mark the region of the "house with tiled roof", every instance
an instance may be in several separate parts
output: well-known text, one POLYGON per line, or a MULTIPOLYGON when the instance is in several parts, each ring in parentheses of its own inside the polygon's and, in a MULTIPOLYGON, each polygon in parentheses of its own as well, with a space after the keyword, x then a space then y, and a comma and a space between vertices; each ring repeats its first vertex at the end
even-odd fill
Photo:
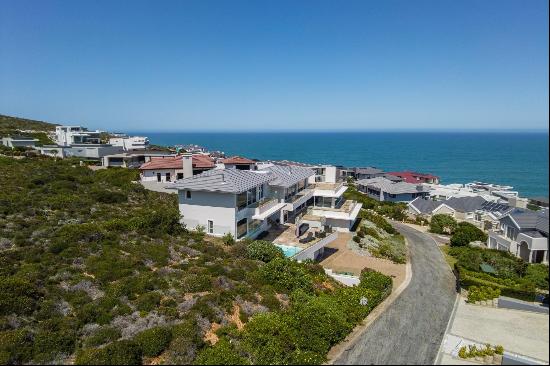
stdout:
POLYGON ((410 171, 397 171, 393 172, 388 172, 387 174, 395 176, 400 178, 404 181, 408 183, 415 184, 423 183, 430 184, 439 184, 440 178, 437 176, 431 174, 421 173, 410 171))
POLYGON ((356 183, 358 190, 379 201, 402 202, 409 202, 419 197, 427 197, 429 193, 429 188, 421 184, 413 184, 400 181, 398 182, 393 181, 385 177, 376 177, 376 178, 360 180, 356 183))
POLYGON ((143 164, 139 168, 141 181, 146 182, 157 182, 162 183, 171 182, 198 174, 216 168, 216 164, 210 156, 203 154, 195 154, 183 153, 185 154, 174 156, 167 156, 151 157, 149 161, 143 164))
POLYGON ((255 161, 244 157, 238 156, 234 156, 232 157, 226 158, 221 160, 222 165, 223 163, 223 168, 229 169, 248 170, 253 170, 255 166, 255 161))
POLYGON ((492 249, 507 251, 530 263, 548 263, 548 257, 549 213, 548 209, 537 211, 516 208, 499 219, 500 223, 500 227, 496 230, 489 231, 487 246, 492 249))
POLYGON ((467 221, 485 230, 494 229, 499 226, 499 219, 514 208, 509 205, 488 201, 481 197, 477 196, 467 197, 453 197, 449 199, 441 201, 437 201, 420 197, 408 203, 408 212, 409 216, 416 217, 420 216, 428 219, 437 214, 446 214, 453 217, 458 221, 467 221))
POLYGON ((235 168, 215 169, 179 180, 167 187, 178 191, 179 207, 182 217, 182 221, 189 230, 204 228, 209 235, 220 236, 230 233, 235 239, 254 238, 274 225, 292 224, 300 227, 307 220, 308 227, 324 228, 328 227, 343 231, 349 231, 357 219, 361 204, 342 198, 346 188, 342 184, 320 183, 311 183, 310 178, 315 175, 315 171, 309 167, 288 165, 264 164, 259 169, 245 170, 235 168))

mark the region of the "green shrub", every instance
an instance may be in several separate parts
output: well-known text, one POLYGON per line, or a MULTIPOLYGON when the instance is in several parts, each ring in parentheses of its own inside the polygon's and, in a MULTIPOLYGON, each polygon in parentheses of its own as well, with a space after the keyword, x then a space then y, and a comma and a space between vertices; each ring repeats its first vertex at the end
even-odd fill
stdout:
POLYGON ((284 292, 291 292, 297 289, 301 289, 307 291, 312 291, 312 278, 305 269, 304 265, 292 260, 285 258, 275 258, 268 263, 261 267, 258 271, 260 277, 264 282, 264 283, 272 285, 276 290, 284 292))
POLYGON ((75 364, 92 365, 140 365, 142 360, 142 356, 140 347, 132 341, 123 340, 123 341, 114 342, 102 348, 87 349, 79 351, 76 356, 75 364))
POLYGON ((354 242, 359 243, 361 242, 361 238, 357 235, 356 234, 353 238, 353 240, 354 242))
POLYGON ((480 241, 485 242, 487 239, 487 235, 480 229, 474 225, 470 223, 464 222, 460 222, 457 226, 450 240, 450 246, 465 246, 474 241, 480 241))
POLYGON ((233 245, 235 243, 235 239, 234 239, 232 234, 228 232, 222 238, 223 243, 226 245, 233 245))
POLYGON ((153 357, 158 355, 166 349, 170 343, 172 336, 170 329, 163 327, 154 327, 156 328, 151 328, 140 333, 135 336, 134 340, 140 347, 144 356, 153 357))
POLYGON ((359 286, 365 289, 369 289, 374 290, 381 293, 387 292, 391 292, 392 286, 392 279, 388 276, 374 270, 366 268, 361 271, 360 282, 359 286))
POLYGON ((84 344, 86 348, 96 347, 110 342, 115 341, 121 337, 121 332, 119 329, 112 327, 106 326, 102 327, 92 334, 92 335, 85 339, 84 344))
POLYGON ((483 286, 479 287, 475 286, 470 286, 468 289, 468 302, 473 303, 477 301, 482 301, 491 300, 500 296, 500 289, 487 286, 483 286))
POLYGON ((141 311, 151 311, 157 307, 160 303, 162 295, 156 292, 148 292, 150 293, 141 294, 143 295, 139 296, 136 302, 137 309, 141 311))
POLYGON ((20 315, 30 315, 36 308, 38 299, 40 298, 40 294, 36 286, 23 279, 6 277, 0 277, 0 315, 8 315, 14 313, 20 315))
POLYGON ((284 258, 284 254, 282 250, 269 241, 256 240, 249 244, 248 245, 246 250, 247 258, 262 261, 267 263, 276 258, 284 258))
POLYGON ((105 190, 95 189, 90 192, 92 198, 98 202, 109 204, 114 204, 119 203, 126 202, 128 199, 127 195, 123 193, 105 190))
POLYGON ((457 223, 455 219, 451 216, 446 214, 437 214, 432 216, 430 223, 430 227, 429 231, 433 233, 442 234, 453 234, 457 227, 457 223))
POLYGON ((44 330, 39 331, 34 335, 33 346, 33 358, 35 362, 44 363, 53 360, 57 355, 62 354, 69 355, 73 353, 76 341, 76 334, 74 329, 63 328, 56 331, 44 330))
POLYGON ((222 338, 212 347, 208 347, 202 350, 198 355, 195 361, 195 364, 200 365, 244 365, 249 364, 248 360, 240 355, 235 349, 235 347, 226 338, 222 338))
POLYGON ((32 358, 32 335, 27 329, 18 329, 14 330, 9 330, 0 332, 0 364, 17 364, 28 363, 32 358))

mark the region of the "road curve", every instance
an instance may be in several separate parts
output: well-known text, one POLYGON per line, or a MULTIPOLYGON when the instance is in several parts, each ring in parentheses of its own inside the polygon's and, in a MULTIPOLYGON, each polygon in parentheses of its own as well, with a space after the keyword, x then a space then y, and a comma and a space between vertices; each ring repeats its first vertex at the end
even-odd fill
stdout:
POLYGON ((341 354, 332 364, 433 364, 446 329, 453 307, 456 295, 455 288, 455 279, 441 252, 431 237, 405 225, 395 223, 395 227, 408 239, 412 272, 412 276, 410 284, 394 302, 372 323, 352 346, 341 354))

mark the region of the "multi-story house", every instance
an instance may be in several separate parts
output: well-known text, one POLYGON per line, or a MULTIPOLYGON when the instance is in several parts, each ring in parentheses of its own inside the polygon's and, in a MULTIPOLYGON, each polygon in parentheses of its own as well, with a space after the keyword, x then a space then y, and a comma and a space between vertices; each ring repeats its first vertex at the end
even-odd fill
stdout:
POLYGON ((402 202, 409 202, 419 197, 427 197, 429 193, 429 188, 421 184, 414 184, 403 182, 395 182, 385 177, 378 177, 370 179, 363 179, 356 182, 358 190, 379 201, 402 202))
POLYGON ((189 230, 204 227, 208 234, 219 236, 230 233, 237 239, 248 237, 253 238, 263 231, 267 230, 274 224, 299 226, 305 224, 324 228, 329 227, 338 230, 349 230, 357 218, 361 204, 343 199, 342 195, 346 188, 342 183, 310 183, 311 177, 315 176, 315 171, 307 167, 288 165, 276 165, 270 164, 255 170, 225 169, 214 169, 195 176, 179 180, 170 187, 178 190, 179 206, 183 222, 189 230))
POLYGON ((164 183, 171 182, 196 175, 208 170, 216 168, 216 165, 213 159, 207 155, 201 154, 195 154, 185 153, 177 156, 171 156, 149 157, 149 160, 139 167, 140 173, 140 178, 142 182, 153 182, 164 183))
POLYGON ((141 150, 146 150, 149 146, 149 138, 142 136, 128 136, 124 135, 124 136, 111 137, 109 140, 109 144, 122 147, 124 151, 141 150))
POLYGON ((55 142, 60 146, 66 146, 86 144, 101 144, 101 131, 98 130, 94 131, 90 131, 86 128, 79 126, 56 126, 55 135, 55 142))
POLYGON ((421 173, 409 171, 400 171, 398 172, 388 172, 387 174, 395 176, 402 178, 404 182, 415 184, 421 183, 434 184, 439 184, 440 178, 437 176, 431 174, 421 173))
POLYGON ((488 248, 508 251, 529 263, 548 263, 548 255, 549 213, 548 209, 537 211, 517 208, 500 218, 500 229, 489 231, 487 243, 488 248))

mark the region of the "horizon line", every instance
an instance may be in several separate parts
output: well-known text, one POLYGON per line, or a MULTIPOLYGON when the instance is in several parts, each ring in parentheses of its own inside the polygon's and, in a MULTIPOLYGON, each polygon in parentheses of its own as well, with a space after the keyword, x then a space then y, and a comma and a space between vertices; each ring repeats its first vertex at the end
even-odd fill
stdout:
POLYGON ((347 129, 329 130, 291 129, 265 130, 235 129, 228 130, 222 129, 201 130, 199 129, 184 130, 178 129, 163 129, 159 130, 145 129, 129 129, 126 131, 133 133, 227 133, 231 134, 254 133, 490 133, 499 134, 520 133, 549 134, 549 129, 347 129))

